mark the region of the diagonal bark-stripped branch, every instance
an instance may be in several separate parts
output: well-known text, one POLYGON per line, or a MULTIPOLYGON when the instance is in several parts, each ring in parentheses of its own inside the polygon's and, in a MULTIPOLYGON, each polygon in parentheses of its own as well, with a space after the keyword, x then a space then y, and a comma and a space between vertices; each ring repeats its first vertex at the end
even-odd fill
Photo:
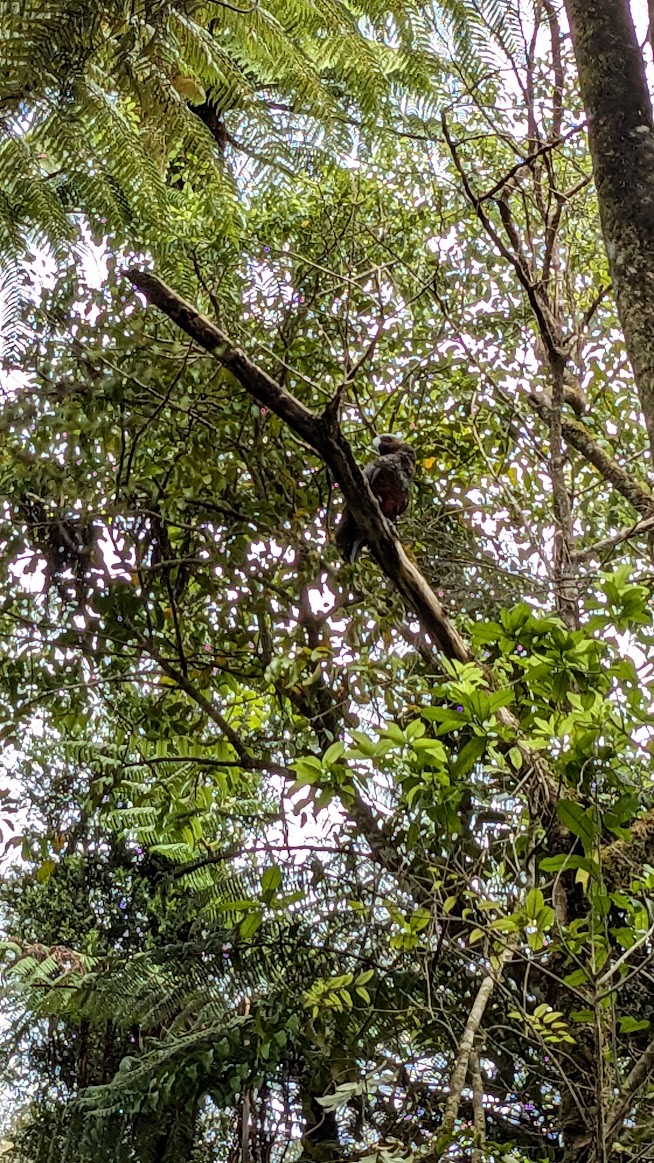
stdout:
MULTIPOLYGON (((251 360, 224 332, 150 272, 131 267, 125 274, 151 304, 160 309, 200 346, 214 355, 238 380, 253 398, 279 416, 299 436, 317 452, 337 480, 375 559, 407 605, 414 613, 435 647, 447 657, 463 662, 472 661, 472 654, 419 570, 408 558, 394 531, 384 517, 338 425, 337 419, 329 405, 321 415, 313 412, 251 360)), ((559 790, 545 760, 519 741, 519 726, 509 708, 503 707, 498 710, 498 719, 513 731, 523 758, 522 778, 527 791, 531 813, 549 830, 551 840, 556 832, 563 833, 554 811, 559 790)))
POLYGON ((150 303, 159 308, 200 346, 212 354, 230 371, 252 397, 286 422, 293 431, 315 450, 327 465, 337 481, 375 560, 395 586, 403 600, 419 619, 435 646, 450 658, 468 662, 471 657, 468 647, 445 613, 441 604, 416 566, 410 561, 394 531, 384 517, 338 425, 337 420, 329 406, 322 415, 312 411, 250 359, 224 332, 150 272, 134 268, 125 272, 128 278, 150 303))
POLYGON ((626 1080, 607 1117, 603 1140, 588 1163, 600 1163, 604 1160, 610 1158, 613 1146, 623 1128, 624 1123, 632 1107, 639 1089, 648 1079, 654 1069, 654 1040, 652 1040, 638 1059, 626 1080))

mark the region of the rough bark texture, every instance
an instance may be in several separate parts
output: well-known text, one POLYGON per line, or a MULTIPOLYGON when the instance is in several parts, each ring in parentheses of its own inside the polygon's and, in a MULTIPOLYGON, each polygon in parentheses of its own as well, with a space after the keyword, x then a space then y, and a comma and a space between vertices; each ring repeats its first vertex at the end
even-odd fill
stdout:
MULTIPOLYGON (((603 225, 620 316, 652 447, 654 443, 654 211, 654 133, 642 61, 633 31, 627 0, 567 0, 587 112, 603 225)), ((561 314, 557 280, 557 235, 561 206, 556 189, 551 189, 558 207, 548 219, 546 263, 539 271, 512 215, 508 181, 496 201, 504 233, 500 232, 486 208, 487 199, 478 197, 463 165, 460 152, 443 119, 443 132, 464 189, 486 234, 513 269, 526 294, 538 326, 543 369, 549 372, 551 394, 530 397, 530 402, 550 430, 551 470, 556 527, 555 566, 558 611, 570 627, 576 625, 575 552, 562 442, 577 449, 634 508, 645 524, 651 520, 654 510, 651 492, 608 455, 584 424, 567 416, 561 407, 566 400, 567 328, 561 314)), ((586 1042, 578 1035, 576 1050, 563 1075, 560 1117, 565 1163, 597 1163, 593 1153, 599 1145, 597 1160, 608 1163, 603 1144, 612 1142, 620 1129, 607 1135, 606 1119, 615 1082, 611 1063, 602 1055, 607 1043, 602 1025, 604 1010, 586 1042)), ((635 825, 634 846, 621 841, 604 851, 609 858, 603 866, 611 884, 627 883, 654 845, 654 825, 635 825)), ((560 35, 554 6, 545 0, 552 41, 554 135, 560 135, 560 35)), ((553 1008, 565 1011, 570 1003, 565 991, 551 978, 542 987, 553 1008)), ((580 902, 561 885, 567 917, 575 921, 580 902)), ((566 838, 549 834, 551 850, 563 852, 566 838)), ((449 1107, 462 1071, 454 1072, 449 1107)), ((578 414, 584 414, 582 399, 572 405, 578 414)), ((527 92, 528 118, 533 101, 533 92, 527 92)), ((443 1124, 446 1131, 452 1118, 449 1108, 443 1124)), ((529 130, 535 142, 537 133, 535 120, 529 130)))
POLYGON ((627 0, 566 0, 583 101, 587 113, 589 138, 602 225, 617 306, 651 444, 654 450, 654 237, 654 126, 643 61, 627 0))
POLYGON ((470 1052, 469 1067, 469 1073, 472 1090, 474 1141, 475 1145, 472 1150, 471 1157, 471 1163, 484 1163, 485 1152, 484 1147, 486 1137, 485 1129, 484 1091, 478 1051, 474 1049, 470 1052))
POLYGON ((601 850, 602 873, 607 887, 612 891, 620 891, 625 889, 633 878, 642 875, 643 867, 654 862, 654 809, 644 814, 630 826, 630 839, 626 841, 622 839, 615 841, 601 850))

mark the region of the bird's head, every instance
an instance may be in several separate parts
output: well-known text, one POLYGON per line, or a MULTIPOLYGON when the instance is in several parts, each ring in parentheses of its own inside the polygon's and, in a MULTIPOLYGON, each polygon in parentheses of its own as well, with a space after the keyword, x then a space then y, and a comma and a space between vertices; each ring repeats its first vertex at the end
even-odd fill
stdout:
POLYGON ((401 436, 396 434, 383 434, 374 438, 373 442, 373 446, 380 456, 384 456, 395 452, 405 446, 405 442, 401 436))

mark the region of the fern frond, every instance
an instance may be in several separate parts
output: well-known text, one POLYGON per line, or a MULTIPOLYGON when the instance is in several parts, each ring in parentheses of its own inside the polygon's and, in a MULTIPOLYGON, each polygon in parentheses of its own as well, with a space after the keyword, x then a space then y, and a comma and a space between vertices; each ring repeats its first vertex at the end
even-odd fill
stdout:
POLYGON ((16 253, 10 242, 17 242, 8 237, 6 248, 0 247, 0 367, 10 368, 17 365, 28 339, 28 331, 23 322, 22 310, 25 299, 25 271, 23 265, 12 255, 16 253))
MULTIPOLYGON (((0 96, 12 115, 0 140, 3 186, 0 196, 0 230, 7 240, 39 233, 54 247, 68 243, 77 231, 71 209, 90 219, 93 229, 158 250, 171 244, 189 276, 193 265, 183 251, 197 246, 214 215, 226 239, 238 231, 237 190, 220 148, 175 85, 178 77, 200 88, 220 115, 229 115, 251 165, 243 171, 248 178, 292 176, 314 148, 329 158, 328 137, 347 148, 343 104, 356 106, 360 120, 373 119, 393 90, 412 87, 426 98, 438 71, 429 22, 420 4, 395 2, 390 7, 373 0, 274 0, 241 13, 228 6, 205 4, 187 10, 170 0, 147 3, 137 14, 122 0, 109 0, 101 5, 85 5, 79 0, 27 0, 19 6, 0 0, 0 44, 4 70, 0 96), (281 100, 290 103, 295 132, 271 114, 271 105, 281 100), (181 211, 173 181, 183 189, 181 211)), ((457 11, 457 0, 447 0, 448 20, 457 11)))

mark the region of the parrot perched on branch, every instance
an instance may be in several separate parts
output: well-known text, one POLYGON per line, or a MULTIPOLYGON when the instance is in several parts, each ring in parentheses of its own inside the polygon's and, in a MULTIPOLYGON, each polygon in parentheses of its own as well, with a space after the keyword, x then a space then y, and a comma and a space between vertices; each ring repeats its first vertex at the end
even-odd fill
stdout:
MULTIPOLYGON (((393 522, 407 509, 416 460, 414 450, 398 436, 387 434, 376 437, 373 444, 378 454, 377 458, 366 466, 363 471, 384 516, 393 522)), ((345 560, 349 562, 355 562, 364 543, 364 539, 357 526, 355 516, 346 505, 335 535, 336 544, 345 560)))

